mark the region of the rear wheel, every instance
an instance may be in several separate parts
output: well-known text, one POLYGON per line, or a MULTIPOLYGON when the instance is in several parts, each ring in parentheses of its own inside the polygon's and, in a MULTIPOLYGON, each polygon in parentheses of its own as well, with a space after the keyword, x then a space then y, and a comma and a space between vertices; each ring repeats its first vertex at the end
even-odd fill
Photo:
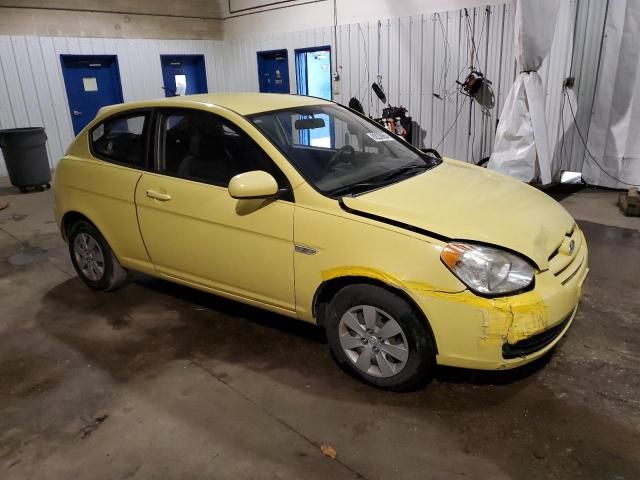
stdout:
POLYGON ((69 236, 69 249, 72 262, 76 271, 81 279, 90 287, 96 290, 107 291, 114 290, 125 283, 127 275, 104 238, 96 228, 88 222, 81 220, 71 226, 69 236))
POLYGON ((338 364, 353 376, 374 387, 391 390, 411 390, 422 386, 430 381, 435 371, 435 350, 433 340, 425 321, 412 305, 399 296, 381 287, 370 285, 353 285, 344 288, 338 292, 332 300, 327 311, 326 327, 328 339, 332 353, 338 364))

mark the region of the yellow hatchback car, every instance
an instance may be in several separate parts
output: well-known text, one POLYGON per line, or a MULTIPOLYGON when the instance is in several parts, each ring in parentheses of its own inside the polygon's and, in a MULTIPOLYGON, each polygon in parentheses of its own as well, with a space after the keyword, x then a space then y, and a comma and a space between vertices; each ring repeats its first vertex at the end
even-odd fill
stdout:
POLYGON ((77 137, 58 166, 55 177, 55 213, 78 275, 93 289, 110 290, 122 284, 131 269, 323 326, 334 358, 348 372, 372 386, 395 390, 414 389, 432 378, 436 364, 479 369, 509 369, 529 362, 550 351, 572 324, 588 269, 586 240, 570 215, 550 197, 514 179, 462 162, 426 155, 370 120, 338 104, 309 97, 260 94, 195 95, 105 107, 77 137))

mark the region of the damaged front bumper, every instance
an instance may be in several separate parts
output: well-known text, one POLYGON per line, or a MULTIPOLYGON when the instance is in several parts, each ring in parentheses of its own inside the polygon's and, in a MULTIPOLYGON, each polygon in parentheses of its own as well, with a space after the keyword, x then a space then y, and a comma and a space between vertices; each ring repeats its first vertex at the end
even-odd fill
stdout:
POLYGON ((563 269, 560 273, 549 270, 537 274, 535 288, 528 292, 510 297, 489 299, 479 297, 467 290, 459 293, 411 292, 426 314, 434 334, 438 353, 437 359, 439 364, 474 369, 503 369, 514 368, 539 358, 554 347, 570 327, 575 317, 584 282, 588 272, 588 253, 585 241, 581 243, 581 247, 572 263, 573 267, 563 269))

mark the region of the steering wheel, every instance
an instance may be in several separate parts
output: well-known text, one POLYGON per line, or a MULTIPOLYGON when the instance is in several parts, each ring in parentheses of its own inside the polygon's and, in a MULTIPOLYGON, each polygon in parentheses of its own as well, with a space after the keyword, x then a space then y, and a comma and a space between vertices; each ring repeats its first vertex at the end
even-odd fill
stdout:
POLYGON ((342 155, 348 152, 353 157, 356 153, 355 148, 350 145, 346 145, 337 150, 336 152, 329 161, 329 168, 333 168, 342 163, 347 163, 339 160, 342 155))

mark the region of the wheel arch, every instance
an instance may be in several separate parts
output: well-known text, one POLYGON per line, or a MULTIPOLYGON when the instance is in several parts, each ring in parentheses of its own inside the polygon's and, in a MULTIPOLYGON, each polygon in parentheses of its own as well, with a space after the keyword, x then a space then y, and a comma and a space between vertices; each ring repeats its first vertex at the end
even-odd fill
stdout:
POLYGON ((74 210, 70 210, 63 215, 61 222, 61 232, 65 241, 68 241, 71 226, 77 222, 82 220, 86 221, 92 225, 104 236, 104 234, 98 225, 90 217, 83 213, 74 210))
POLYGON ((432 338, 434 348, 436 355, 438 352, 437 341, 432 328, 428 319, 423 311, 412 297, 404 290, 377 278, 359 275, 346 275, 332 278, 324 281, 315 292, 312 305, 314 318, 319 326, 324 326, 326 310, 331 300, 338 291, 350 285, 368 285, 377 286, 397 295, 408 303, 412 307, 414 311, 424 322, 432 338))

